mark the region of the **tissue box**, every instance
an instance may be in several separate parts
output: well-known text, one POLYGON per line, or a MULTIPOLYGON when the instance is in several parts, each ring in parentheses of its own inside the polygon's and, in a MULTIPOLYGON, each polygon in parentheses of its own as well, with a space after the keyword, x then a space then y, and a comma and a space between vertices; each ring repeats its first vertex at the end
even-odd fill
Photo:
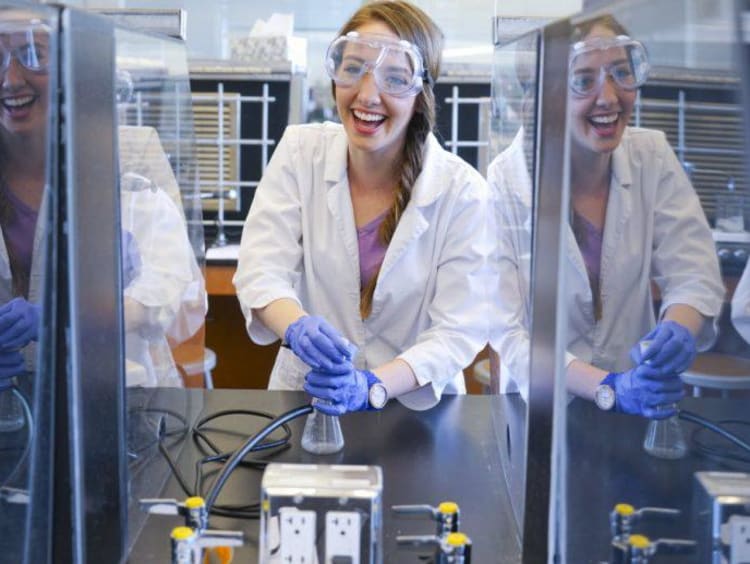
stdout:
POLYGON ((306 64, 306 38, 282 36, 249 36, 235 39, 230 42, 232 60, 260 64, 266 64, 291 61, 298 68, 304 68, 306 64))

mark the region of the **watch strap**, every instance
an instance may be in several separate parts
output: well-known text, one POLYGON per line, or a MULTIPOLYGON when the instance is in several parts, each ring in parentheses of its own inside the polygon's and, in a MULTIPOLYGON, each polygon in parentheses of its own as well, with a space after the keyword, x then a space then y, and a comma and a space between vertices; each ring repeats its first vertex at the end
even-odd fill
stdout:
POLYGON ((613 390, 616 389, 615 383, 619 373, 614 372, 610 372, 605 377, 600 383, 600 385, 605 385, 610 386, 613 390))

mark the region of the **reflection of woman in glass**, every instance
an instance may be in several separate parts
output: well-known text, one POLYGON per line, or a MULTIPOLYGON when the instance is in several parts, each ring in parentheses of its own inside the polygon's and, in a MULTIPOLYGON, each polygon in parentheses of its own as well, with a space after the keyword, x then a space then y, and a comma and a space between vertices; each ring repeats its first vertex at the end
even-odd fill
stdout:
POLYGON ((20 350, 25 348, 25 364, 30 369, 34 354, 28 344, 38 339, 40 316, 40 300, 42 268, 41 248, 44 222, 37 222, 44 199, 46 164, 46 145, 48 105, 48 64, 49 36, 42 25, 35 26, 4 21, 0 36, 0 224, 3 232, 0 241, 0 378, 12 376, 23 370, 24 364, 20 350))
POLYGON ((486 343, 485 276, 486 258, 490 242, 485 224, 488 197, 485 181, 464 162, 444 150, 433 136, 435 101, 432 84, 439 71, 443 35, 426 14, 405 1, 367 3, 358 10, 329 47, 326 66, 334 84, 336 104, 343 125, 329 123, 288 127, 260 183, 245 225, 235 283, 252 339, 265 345, 283 337, 290 349, 281 348, 268 387, 306 390, 317 397, 331 401, 330 412, 339 413, 382 407, 389 395, 416 409, 434 406, 443 392, 464 392, 462 371, 486 343), (358 351, 354 356, 348 342, 354 343, 358 351))
MULTIPOLYGON (((698 349, 708 348, 716 335, 713 321, 722 304, 723 288, 711 235, 697 197, 662 132, 628 127, 638 88, 645 80, 648 67, 644 46, 630 39, 616 21, 607 16, 580 26, 571 51, 569 78, 571 220, 568 244, 567 288, 568 342, 566 359, 568 391, 596 401, 601 408, 660 418, 674 413, 673 405, 683 394, 679 374, 690 365, 698 349), (661 308, 655 321, 651 281, 661 290, 661 308)), ((504 226, 501 265, 503 281, 499 334, 492 340, 502 362, 502 380, 506 390, 524 392, 528 373, 528 338, 531 185, 523 164, 520 136, 517 143, 496 159, 489 173, 490 181, 499 191, 499 212, 504 226)))

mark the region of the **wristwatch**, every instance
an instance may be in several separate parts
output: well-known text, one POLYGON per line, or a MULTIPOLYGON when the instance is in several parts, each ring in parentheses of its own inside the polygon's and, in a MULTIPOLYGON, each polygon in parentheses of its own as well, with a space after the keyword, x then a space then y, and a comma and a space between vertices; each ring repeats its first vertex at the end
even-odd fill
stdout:
POLYGON ((369 388, 368 397, 370 407, 376 410, 380 410, 385 406, 389 399, 388 390, 382 382, 376 382, 369 388))
POLYGON ((607 384, 601 384, 595 389, 594 400, 599 408, 605 411, 610 411, 614 408, 616 396, 614 388, 607 384))

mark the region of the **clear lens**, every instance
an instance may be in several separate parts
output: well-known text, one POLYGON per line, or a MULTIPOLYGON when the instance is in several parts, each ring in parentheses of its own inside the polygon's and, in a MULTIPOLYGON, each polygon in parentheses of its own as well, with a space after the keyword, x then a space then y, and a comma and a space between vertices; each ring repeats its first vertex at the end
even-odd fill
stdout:
POLYGON ((379 89, 389 95, 400 96, 416 94, 422 87, 422 69, 421 56, 416 48, 407 42, 395 42, 389 38, 384 39, 376 36, 361 36, 355 33, 350 33, 335 40, 330 46, 327 54, 326 67, 329 75, 338 86, 351 86, 360 81, 367 72, 371 72, 379 89))
POLYGON ((12 56, 25 68, 32 71, 43 71, 47 69, 49 63, 48 52, 48 39, 42 36, 44 32, 39 32, 35 33, 30 30, 22 32, 6 33, 0 34, 0 59, 1 65, 0 70, 5 71, 9 68, 12 56))
POLYGON ((632 40, 624 35, 616 38, 597 38, 575 44, 572 49, 569 71, 569 87, 575 93, 581 95, 588 95, 598 91, 607 77, 611 77, 616 85, 625 90, 634 90, 641 86, 647 79, 649 67, 647 55, 644 47, 640 42, 632 40))

